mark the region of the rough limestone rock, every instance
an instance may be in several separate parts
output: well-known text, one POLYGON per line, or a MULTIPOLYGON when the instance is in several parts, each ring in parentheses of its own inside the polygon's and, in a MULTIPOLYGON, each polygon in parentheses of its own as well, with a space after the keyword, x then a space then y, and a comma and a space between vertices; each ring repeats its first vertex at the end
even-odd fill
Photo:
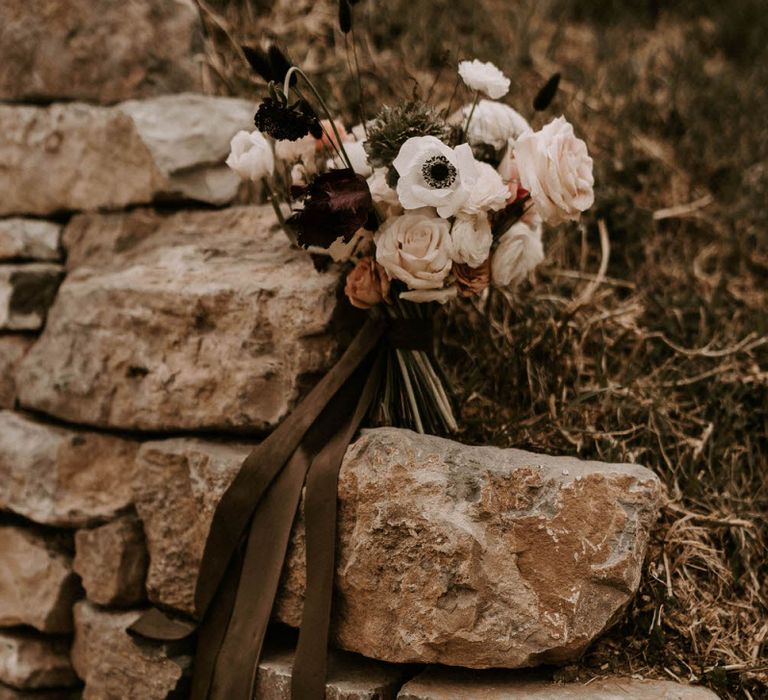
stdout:
MULTIPOLYGON (((516 667, 563 662, 577 657, 595 637, 615 621, 636 590, 650 527, 655 518, 662 487, 652 472, 635 465, 614 465, 493 448, 467 447, 451 441, 394 429, 367 430, 347 452, 339 482, 340 509, 334 634, 337 646, 378 659, 397 662, 431 662, 472 667, 516 667)), ((151 600, 190 612, 195 579, 213 509, 249 448, 178 439, 145 444, 140 451, 136 476, 136 506, 145 527, 151 559, 149 585, 151 600)), ((296 627, 300 623, 304 585, 303 526, 297 524, 276 612, 280 620, 296 627)))
POLYGON ((0 5, 0 101, 79 100, 109 103, 131 98, 201 89, 200 70, 194 57, 202 48, 200 20, 193 0, 133 0, 129 2, 112 2, 108 0, 4 0, 0 5))
POLYGON ((534 679, 508 672, 486 672, 482 673, 444 669, 429 669, 404 685, 398 696, 398 700, 503 700, 718 700, 717 695, 703 687, 688 686, 669 681, 643 680, 622 677, 594 680, 587 684, 577 683, 555 684, 548 680, 534 679))
POLYGON ((88 599, 101 605, 126 606, 139 603, 145 598, 144 589, 148 559, 141 522, 133 515, 128 515, 99 527, 78 531, 75 536, 76 553, 73 565, 75 572, 80 575, 88 599))
POLYGON ((78 580, 71 567, 71 557, 56 543, 46 539, 35 532, 15 526, 5 525, 0 527, 0 551, 2 558, 0 569, 0 626, 29 625, 42 632, 65 633, 72 630, 72 606, 79 593, 78 580))
POLYGON ((77 266, 67 276, 51 309, 44 334, 24 359, 18 378, 22 404, 71 421, 105 427, 150 430, 198 429, 202 428, 263 430, 271 428, 283 418, 316 375, 331 364, 337 352, 338 334, 328 331, 337 303, 338 272, 318 273, 306 253, 292 248, 272 223, 273 215, 266 207, 237 207, 220 211, 194 211, 165 216, 144 210, 126 214, 78 217, 64 235, 77 266))
POLYGON ((0 336, 0 409, 12 408, 15 403, 17 393, 16 386, 16 374, 19 368, 21 361, 31 345, 33 340, 27 336, 21 335, 0 336))
MULTIPOLYGON (((326 700, 395 700, 398 691, 404 679, 404 668, 384 664, 343 652, 331 651, 328 658, 328 669, 325 696, 326 700)), ((290 691, 294 654, 292 646, 286 643, 272 643, 268 642, 259 665, 254 695, 254 700, 292 700, 290 691)))
POLYGON ((0 330, 10 330, 21 331, 38 330, 43 326, 48 308, 53 301, 63 273, 59 265, 47 263, 34 263, 21 265, 0 265, 0 330))
POLYGON ((60 257, 60 242, 62 225, 53 222, 35 219, 16 218, 0 219, 0 260, 19 259, 46 261, 57 261, 60 257))
POLYGON ((0 411, 0 507, 42 524, 69 527, 80 527, 106 520, 128 507, 132 499, 131 481, 138 444, 106 435, 78 432, 49 425, 9 411, 0 411))
POLYGON ((137 642, 128 634, 127 629, 141 614, 141 610, 119 612, 100 609, 83 600, 75 605, 75 639, 72 651, 72 662, 78 675, 85 683, 83 700, 123 700, 127 698, 135 698, 143 700, 163 700, 170 697, 188 697, 183 691, 191 664, 191 657, 186 653, 179 653, 168 645, 143 645, 137 642))
POLYGON ((237 194, 240 183, 239 177, 223 165, 229 150, 229 141, 238 130, 252 128, 253 106, 247 101, 231 98, 181 94, 139 102, 131 101, 112 107, 99 107, 79 103, 57 104, 47 107, 0 105, 0 187, 4 194, 0 203, 0 215, 17 214, 45 215, 60 211, 76 210, 119 209, 129 205, 147 203, 157 199, 193 199, 217 205, 228 203, 237 194))
POLYGON ((69 687, 77 684, 77 678, 72 668, 69 656, 70 644, 68 638, 56 637, 44 637, 30 632, 15 630, 0 630, 0 683, 20 689, 35 689, 69 687))

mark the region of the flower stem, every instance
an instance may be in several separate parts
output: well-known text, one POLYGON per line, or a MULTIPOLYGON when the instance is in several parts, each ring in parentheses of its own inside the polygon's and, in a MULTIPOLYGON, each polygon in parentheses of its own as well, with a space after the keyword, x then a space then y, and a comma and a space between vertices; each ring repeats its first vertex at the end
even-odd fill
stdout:
POLYGON ((276 193, 269 182, 267 178, 263 178, 262 182, 269 195, 269 200, 275 213, 277 219, 282 229, 290 241, 295 246, 299 245, 298 244, 296 237, 287 225, 285 218, 280 208, 280 204, 276 193))
POLYGON ((300 75, 308 86, 319 103, 328 120, 336 138, 336 144, 349 169, 353 169, 351 161, 345 150, 339 133, 332 115, 326 103, 309 78, 301 69, 296 66, 292 66, 286 74, 283 90, 287 100, 290 92, 290 81, 294 73, 300 75))
POLYGON ((473 103, 471 109, 464 127, 464 133, 465 139, 468 143, 469 126, 475 110, 478 104, 480 97, 480 91, 476 91, 473 103))
POLYGON ((351 40, 357 81, 359 104, 359 110, 361 122, 366 139, 368 135, 365 112, 363 105, 363 91, 361 74, 359 62, 355 32, 354 27, 353 26, 351 33, 351 40))

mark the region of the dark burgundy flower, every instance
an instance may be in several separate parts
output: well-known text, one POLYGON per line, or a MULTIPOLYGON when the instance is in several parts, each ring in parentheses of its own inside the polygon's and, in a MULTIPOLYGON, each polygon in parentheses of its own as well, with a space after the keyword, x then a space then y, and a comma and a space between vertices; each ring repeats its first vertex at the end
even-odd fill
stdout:
POLYGON ((262 132, 267 134, 278 140, 288 140, 295 141, 309 134, 319 139, 322 135, 322 129, 314 110, 302 99, 292 105, 284 104, 277 100, 267 96, 259 106, 254 119, 256 127, 262 132))
POLYGON ((350 169, 339 169, 320 174, 308 186, 293 189, 294 196, 304 200, 304 207, 293 214, 287 222, 295 231, 300 245, 327 248, 340 237, 347 243, 360 228, 365 226, 373 209, 373 203, 367 180, 350 169))

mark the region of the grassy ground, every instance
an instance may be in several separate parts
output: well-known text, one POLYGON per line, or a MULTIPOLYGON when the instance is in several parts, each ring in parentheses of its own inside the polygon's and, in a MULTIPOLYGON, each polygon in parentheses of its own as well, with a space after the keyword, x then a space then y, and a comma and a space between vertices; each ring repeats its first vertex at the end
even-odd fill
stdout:
MULTIPOLYGON (((525 114, 538 87, 555 69, 563 73, 562 89, 546 118, 563 112, 587 141, 596 163, 597 205, 580 224, 545 235, 548 258, 533 281, 508 298, 496 292, 483 307, 466 303, 446 319, 443 352, 459 394, 465 440, 608 460, 641 462, 658 472, 671 495, 655 531, 639 595, 622 622, 564 675, 577 678, 622 671, 706 683, 724 698, 768 698, 768 565, 765 522, 768 507, 768 31, 764 0, 686 0, 666 4, 651 1, 583 3, 572 0, 459 0, 430 2, 365 0, 354 9, 369 110, 417 91, 445 100, 454 92, 456 56, 494 60, 514 81, 508 101, 525 114)), ((201 4, 207 27, 207 72, 212 92, 259 96, 233 45, 266 37, 278 38, 293 58, 332 89, 332 102, 354 122, 349 106, 356 94, 341 35, 335 32, 335 3, 292 0, 246 5, 242 1, 201 4)))

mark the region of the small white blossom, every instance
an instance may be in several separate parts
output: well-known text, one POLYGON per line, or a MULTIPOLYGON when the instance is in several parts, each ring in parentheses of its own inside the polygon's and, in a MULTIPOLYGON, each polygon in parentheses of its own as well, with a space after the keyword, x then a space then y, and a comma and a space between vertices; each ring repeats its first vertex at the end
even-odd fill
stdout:
POLYGON ((473 268, 479 267, 488 259, 493 239, 490 225, 486 214, 474 217, 457 217, 453 224, 451 231, 452 247, 452 257, 454 262, 466 264, 473 268))
POLYGON ((274 169, 274 156, 270 144, 259 131, 257 130, 250 133, 246 131, 239 131, 231 140, 231 151, 226 161, 227 165, 243 179, 256 181, 271 175, 274 169))
POLYGON ((480 61, 475 59, 471 61, 460 61, 458 68, 459 75, 467 86, 471 89, 482 93, 493 99, 499 99, 508 93, 511 81, 493 63, 480 61))
POLYGON ((476 178, 467 183, 470 194, 460 209, 460 213, 469 216, 473 216, 491 211, 498 211, 504 208, 510 195, 509 189, 498 172, 489 164, 482 162, 476 162, 476 178))

